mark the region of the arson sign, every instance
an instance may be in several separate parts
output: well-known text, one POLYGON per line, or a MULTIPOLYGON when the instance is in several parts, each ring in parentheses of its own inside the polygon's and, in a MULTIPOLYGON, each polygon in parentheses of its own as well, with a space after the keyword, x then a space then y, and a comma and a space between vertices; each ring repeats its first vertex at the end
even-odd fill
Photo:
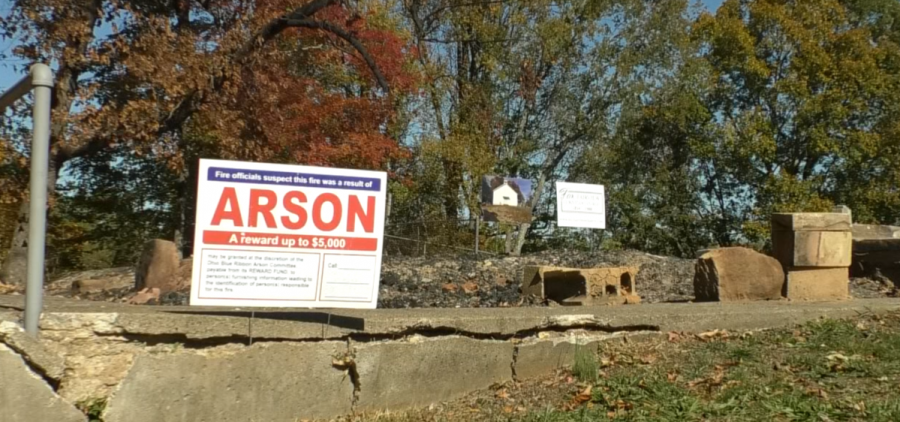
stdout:
POLYGON ((386 174, 382 172, 213 160, 200 160, 196 214, 191 305, 217 306, 376 308, 385 216, 386 174))

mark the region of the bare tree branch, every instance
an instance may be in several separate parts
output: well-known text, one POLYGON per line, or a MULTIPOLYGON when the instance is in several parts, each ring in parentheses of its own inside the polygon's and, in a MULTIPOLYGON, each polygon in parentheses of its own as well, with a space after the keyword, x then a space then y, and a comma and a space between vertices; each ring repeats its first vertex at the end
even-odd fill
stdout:
POLYGON ((284 21, 288 27, 301 27, 313 29, 321 29, 332 33, 343 39, 352 45, 360 54, 373 73, 379 85, 385 92, 389 92, 389 87, 386 80, 378 68, 374 60, 359 40, 348 32, 332 24, 323 21, 307 20, 290 20, 284 21))

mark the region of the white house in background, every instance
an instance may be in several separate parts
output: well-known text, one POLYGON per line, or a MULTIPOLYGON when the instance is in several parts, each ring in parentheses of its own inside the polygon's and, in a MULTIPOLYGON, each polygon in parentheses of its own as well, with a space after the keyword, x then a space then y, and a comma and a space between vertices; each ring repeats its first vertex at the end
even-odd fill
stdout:
POLYGON ((505 180, 504 183, 494 188, 492 198, 492 205, 513 206, 518 206, 518 194, 505 180))

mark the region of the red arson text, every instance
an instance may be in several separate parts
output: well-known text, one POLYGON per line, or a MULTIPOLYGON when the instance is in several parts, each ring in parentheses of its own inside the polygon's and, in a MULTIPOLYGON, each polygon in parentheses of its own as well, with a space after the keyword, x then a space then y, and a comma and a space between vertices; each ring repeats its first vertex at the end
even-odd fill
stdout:
POLYGON ((247 206, 243 207, 234 187, 225 187, 222 192, 211 221, 211 226, 219 226, 224 221, 231 221, 235 227, 258 227, 277 228, 281 227, 291 230, 301 230, 311 221, 314 227, 323 232, 330 232, 344 224, 347 232, 354 233, 359 226, 365 233, 372 233, 375 228, 375 196, 360 197, 355 194, 350 194, 345 205, 338 196, 332 193, 322 193, 315 197, 310 204, 305 193, 300 191, 289 191, 279 198, 275 191, 263 189, 250 189, 248 198, 241 198, 247 206), (323 220, 322 207, 327 203, 334 210, 329 221, 323 220), (288 214, 276 219, 274 212, 279 207, 288 214))

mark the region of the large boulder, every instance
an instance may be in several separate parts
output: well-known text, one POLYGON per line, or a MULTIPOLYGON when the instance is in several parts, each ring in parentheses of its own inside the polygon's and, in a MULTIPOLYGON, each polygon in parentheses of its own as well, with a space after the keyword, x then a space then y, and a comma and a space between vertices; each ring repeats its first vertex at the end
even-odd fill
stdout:
POLYGON ((782 265, 776 259, 747 248, 735 247, 708 250, 699 257, 695 267, 694 289, 697 301, 726 301, 771 300, 781 299, 785 277, 782 265))
POLYGON ((156 239, 147 243, 141 256, 135 275, 135 290, 158 288, 161 293, 183 289, 183 283, 179 276, 180 260, 178 249, 174 242, 156 239))

